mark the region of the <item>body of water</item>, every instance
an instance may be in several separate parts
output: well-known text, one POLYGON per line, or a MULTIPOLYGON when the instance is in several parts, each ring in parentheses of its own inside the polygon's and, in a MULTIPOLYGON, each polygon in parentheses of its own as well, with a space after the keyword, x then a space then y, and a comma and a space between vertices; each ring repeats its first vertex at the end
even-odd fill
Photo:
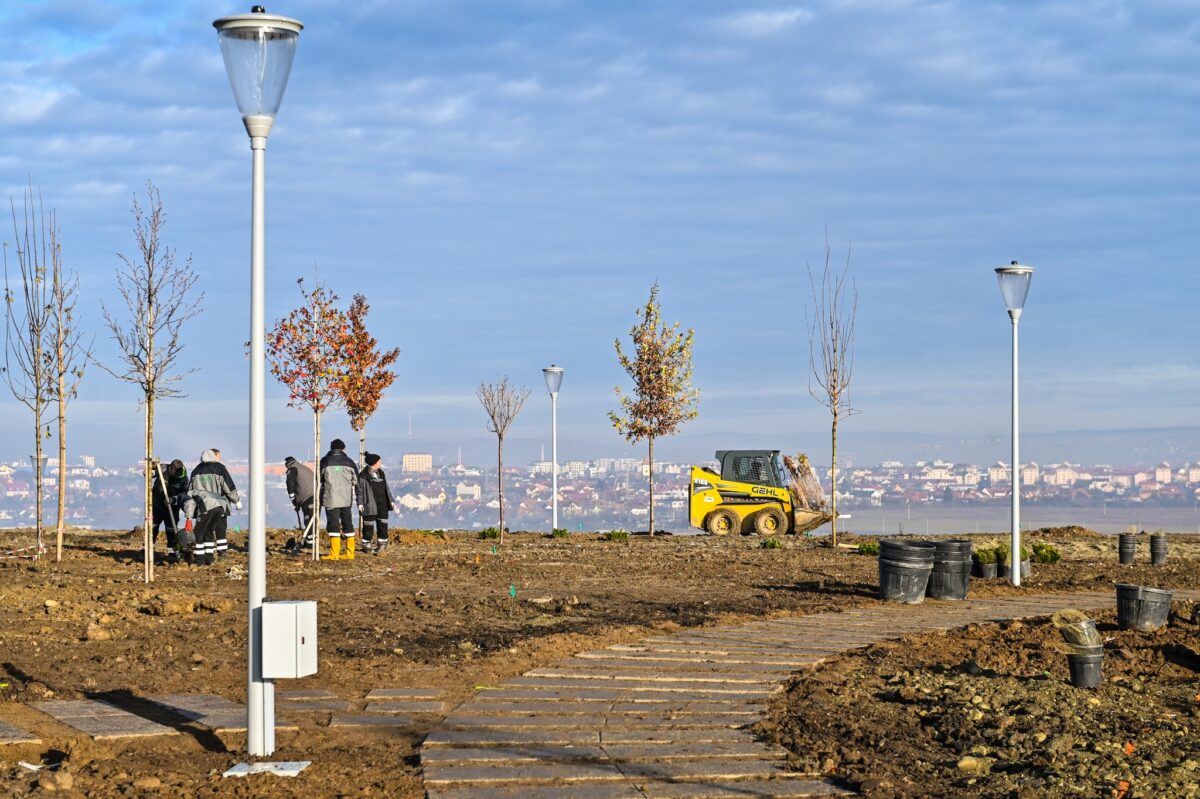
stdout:
MULTIPOLYGON (((913 534, 1006 533, 1010 531, 1010 511, 1008 505, 987 505, 973 506, 936 504, 882 509, 855 507, 849 511, 850 518, 839 521, 839 529, 862 534, 913 534)), ((1131 526, 1139 530, 1163 530, 1181 533, 1200 533, 1200 511, 1193 507, 1060 507, 1030 504, 1020 506, 1021 528, 1027 530, 1072 525, 1078 525, 1105 533, 1127 532, 1131 526)), ((823 527, 817 533, 828 532, 828 527, 823 527)))

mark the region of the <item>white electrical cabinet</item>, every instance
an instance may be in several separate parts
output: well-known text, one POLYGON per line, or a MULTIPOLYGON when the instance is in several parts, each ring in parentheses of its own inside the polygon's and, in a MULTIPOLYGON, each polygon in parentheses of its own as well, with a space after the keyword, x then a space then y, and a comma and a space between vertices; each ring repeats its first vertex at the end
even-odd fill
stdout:
POLYGON ((267 679, 286 679, 303 677, 317 673, 317 603, 313 601, 296 600, 292 601, 271 601, 263 603, 261 628, 263 637, 262 658, 262 678, 267 679))

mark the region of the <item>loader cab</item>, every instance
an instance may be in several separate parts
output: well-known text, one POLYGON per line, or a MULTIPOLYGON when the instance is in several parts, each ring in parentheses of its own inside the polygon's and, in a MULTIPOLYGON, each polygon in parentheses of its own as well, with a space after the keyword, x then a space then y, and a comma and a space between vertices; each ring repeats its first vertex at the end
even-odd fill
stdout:
POLYGON ((723 480, 782 488, 788 486, 784 481, 785 470, 780 452, 776 450, 731 450, 715 452, 720 466, 720 475, 723 480))

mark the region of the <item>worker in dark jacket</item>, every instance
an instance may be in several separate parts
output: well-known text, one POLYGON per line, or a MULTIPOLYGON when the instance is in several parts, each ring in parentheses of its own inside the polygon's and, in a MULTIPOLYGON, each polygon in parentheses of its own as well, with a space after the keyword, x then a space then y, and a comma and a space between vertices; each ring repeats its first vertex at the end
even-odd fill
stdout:
POLYGON ((188 476, 186 468, 181 460, 176 459, 163 468, 160 463, 155 470, 152 492, 152 542, 156 543, 159 526, 163 525, 165 531, 168 563, 177 563, 180 555, 180 546, 177 534, 179 515, 184 497, 188 490, 188 476))
POLYGON ((358 467, 345 453, 345 444, 340 438, 331 441, 330 450, 320 461, 321 479, 321 505, 326 508, 327 526, 331 549, 330 560, 354 560, 356 533, 353 521, 352 509, 356 503, 358 467))
POLYGON ((198 520, 195 529, 195 562, 200 565, 211 565, 218 552, 218 548, 225 538, 225 520, 233 508, 241 509, 240 496, 226 467, 219 460, 219 451, 211 449, 202 452, 201 462, 193 471, 189 485, 190 515, 198 520))
POLYGON ((294 508, 303 519, 302 543, 296 543, 291 551, 298 552, 303 548, 311 547, 314 533, 313 517, 314 509, 314 475, 312 469, 306 464, 298 461, 289 455, 284 462, 286 473, 286 489, 294 508))
POLYGON ((388 512, 394 510, 394 499, 381 464, 381 457, 377 454, 368 453, 365 457, 366 465, 359 474, 358 495, 364 552, 373 552, 378 555, 385 551, 388 545, 388 512))

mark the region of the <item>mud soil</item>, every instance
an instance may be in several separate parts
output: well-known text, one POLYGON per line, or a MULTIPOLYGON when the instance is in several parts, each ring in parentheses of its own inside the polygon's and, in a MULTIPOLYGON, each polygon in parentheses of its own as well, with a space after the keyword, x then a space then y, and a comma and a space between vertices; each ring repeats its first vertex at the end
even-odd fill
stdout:
MULTIPOLYGON (((319 687, 335 691, 361 708, 366 691, 378 687, 443 688, 452 707, 477 689, 586 648, 634 640, 657 631, 874 604, 876 560, 845 550, 833 551, 805 538, 787 538, 782 549, 762 549, 756 537, 635 537, 624 543, 581 533, 564 540, 519 533, 502 547, 463 532, 438 537, 406 532, 384 556, 318 564, 278 555, 287 533, 276 531, 269 560, 268 591, 274 599, 319 599, 319 675, 278 686, 282 689, 319 687)), ((0 684, 0 717, 43 736, 42 746, 0 746, 0 795, 40 795, 46 792, 16 761, 63 763, 74 784, 56 795, 115 797, 151 795, 311 797, 422 796, 415 747, 438 719, 420 716, 412 727, 359 731, 329 729, 329 714, 298 714, 299 732, 279 733, 276 760, 311 759, 315 764, 296 779, 221 780, 219 773, 238 761, 243 741, 185 729, 182 735, 116 743, 91 742, 23 704, 45 698, 108 698, 120 704, 150 695, 191 691, 215 693, 240 702, 245 700, 245 556, 237 552, 210 568, 160 566, 153 586, 141 582, 140 535, 82 532, 69 536, 63 563, 0 559, 0 684), (163 787, 134 787, 147 777, 163 787)), ((1107 589, 1116 580, 1195 588, 1200 578, 1200 537, 1175 536, 1167 568, 1117 566, 1114 538, 1066 528, 1030 538, 1054 540, 1065 552, 1062 563, 1038 566, 1022 591, 1107 589)), ((1018 590, 993 580, 972 585, 974 595, 1006 595, 1018 590)), ((29 532, 0 532, 0 553, 29 543, 29 532)))

